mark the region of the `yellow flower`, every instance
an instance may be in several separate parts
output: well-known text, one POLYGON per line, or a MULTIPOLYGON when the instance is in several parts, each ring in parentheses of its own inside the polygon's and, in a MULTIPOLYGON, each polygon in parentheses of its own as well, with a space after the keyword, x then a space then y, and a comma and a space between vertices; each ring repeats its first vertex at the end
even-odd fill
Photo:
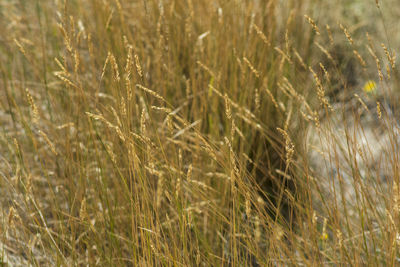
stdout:
POLYGON ((327 233, 323 233, 321 236, 321 240, 327 240, 328 238, 328 234, 327 233))
POLYGON ((376 92, 377 87, 376 82, 372 80, 368 80, 364 85, 363 87, 363 91, 367 93, 372 93, 376 92))

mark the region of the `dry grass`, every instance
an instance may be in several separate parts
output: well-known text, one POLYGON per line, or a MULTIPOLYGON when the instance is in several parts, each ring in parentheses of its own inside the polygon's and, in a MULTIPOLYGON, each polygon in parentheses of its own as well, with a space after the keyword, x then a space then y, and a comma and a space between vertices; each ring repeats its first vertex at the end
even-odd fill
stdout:
POLYGON ((7 0, 0 2, 0 86, 0 212, 0 266, 169 266, 394 265, 398 264, 400 239, 399 132, 397 100, 399 84, 395 49, 400 36, 393 28, 400 11, 397 1, 351 1, 280 1, 170 0, 128 1, 122 0, 28 1, 7 0))

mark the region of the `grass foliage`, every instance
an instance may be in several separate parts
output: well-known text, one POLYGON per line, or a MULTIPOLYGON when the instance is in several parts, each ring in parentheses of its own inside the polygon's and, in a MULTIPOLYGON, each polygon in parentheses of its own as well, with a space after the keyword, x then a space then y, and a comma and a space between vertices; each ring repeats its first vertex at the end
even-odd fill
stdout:
POLYGON ((382 265, 389 266, 398 264, 400 239, 399 131, 396 108, 399 85, 395 49, 399 36, 396 32, 396 18, 400 13, 400 5, 395 1, 294 1, 162 0, 2 0, 0 4, 0 208, 0 265, 43 266, 181 266, 382 265))

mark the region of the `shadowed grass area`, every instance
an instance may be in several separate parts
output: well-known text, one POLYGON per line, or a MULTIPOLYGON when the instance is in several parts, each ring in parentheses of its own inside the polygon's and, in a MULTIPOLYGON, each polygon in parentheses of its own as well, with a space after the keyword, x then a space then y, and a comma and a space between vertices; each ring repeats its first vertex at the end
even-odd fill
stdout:
POLYGON ((0 3, 0 126, 0 264, 43 266, 202 266, 335 265, 396 265, 399 258, 399 200, 398 75, 396 63, 396 50, 400 40, 396 29, 400 6, 396 1, 379 2, 351 1, 285 1, 165 0, 131 1, 123 0, 17 1, 7 0, 0 3))

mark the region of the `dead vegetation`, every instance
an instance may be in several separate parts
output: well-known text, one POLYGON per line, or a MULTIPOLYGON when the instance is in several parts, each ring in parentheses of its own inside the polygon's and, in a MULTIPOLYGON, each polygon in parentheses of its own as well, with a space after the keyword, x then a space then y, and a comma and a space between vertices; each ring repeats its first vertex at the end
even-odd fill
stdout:
POLYGON ((362 1, 274 1, 176 0, 127 1, 123 0, 29 1, 6 0, 0 3, 0 87, 0 252, 0 263, 11 266, 238 266, 299 265, 397 265, 399 258, 399 145, 397 115, 398 76, 395 50, 399 35, 393 30, 400 8, 396 1, 366 3, 362 1))

